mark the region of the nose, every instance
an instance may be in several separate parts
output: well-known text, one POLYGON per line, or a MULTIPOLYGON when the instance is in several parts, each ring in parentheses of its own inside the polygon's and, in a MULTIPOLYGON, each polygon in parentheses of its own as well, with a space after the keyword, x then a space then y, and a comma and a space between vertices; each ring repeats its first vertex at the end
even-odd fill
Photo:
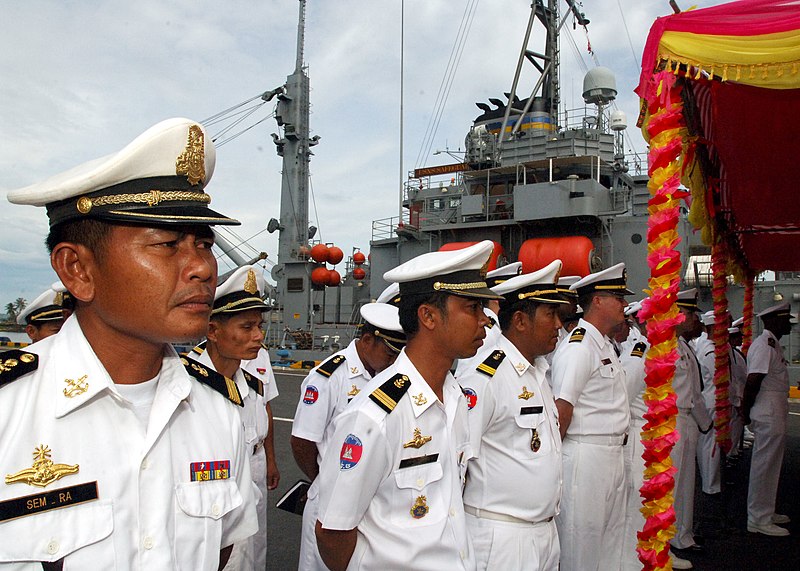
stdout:
POLYGON ((210 247, 198 241, 196 237, 192 235, 187 235, 183 243, 185 255, 183 268, 187 275, 189 281, 197 280, 203 282, 213 281, 213 285, 216 286, 217 274, 217 262, 210 247))

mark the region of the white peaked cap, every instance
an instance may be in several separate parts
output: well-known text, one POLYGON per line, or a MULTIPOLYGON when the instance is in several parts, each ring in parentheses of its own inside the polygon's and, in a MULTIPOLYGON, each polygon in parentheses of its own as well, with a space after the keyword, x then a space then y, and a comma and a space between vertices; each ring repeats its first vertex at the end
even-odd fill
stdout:
POLYGON ((217 287, 212 315, 223 313, 233 313, 253 309, 260 309, 265 312, 269 307, 262 299, 265 289, 265 282, 260 269, 250 265, 246 265, 238 268, 227 278, 223 284, 217 287))
POLYGON ((515 276, 493 287, 492 291, 503 296, 508 303, 527 299, 543 303, 567 303, 556 286, 562 265, 561 260, 555 260, 543 268, 532 273, 515 276))

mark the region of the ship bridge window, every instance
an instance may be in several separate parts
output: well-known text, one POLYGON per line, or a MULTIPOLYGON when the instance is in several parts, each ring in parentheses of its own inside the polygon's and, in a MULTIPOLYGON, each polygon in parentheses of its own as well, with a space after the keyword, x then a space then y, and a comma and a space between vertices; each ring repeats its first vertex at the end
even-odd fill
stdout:
POLYGON ((450 197, 449 200, 449 208, 457 208, 461 205, 461 201, 460 197, 450 197))
POLYGON ((287 292, 300 292, 304 291, 304 281, 302 277, 298 278, 287 278, 287 292))

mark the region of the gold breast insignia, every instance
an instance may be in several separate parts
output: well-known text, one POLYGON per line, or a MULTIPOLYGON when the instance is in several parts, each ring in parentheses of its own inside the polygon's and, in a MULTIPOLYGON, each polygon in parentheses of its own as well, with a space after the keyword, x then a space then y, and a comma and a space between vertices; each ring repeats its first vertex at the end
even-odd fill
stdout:
POLYGON ((527 400, 534 396, 533 392, 528 391, 526 386, 522 386, 522 392, 519 396, 518 394, 518 399, 527 400))
POLYGON ((403 444, 403 448, 412 448, 419 449, 424 445, 432 440, 432 436, 422 436, 420 428, 415 428, 414 431, 413 437, 410 441, 403 444))
POLYGON ((24 483, 39 487, 45 487, 51 483, 67 475, 79 472, 79 464, 71 465, 59 463, 55 463, 50 459, 51 453, 51 449, 46 445, 42 444, 34 450, 34 460, 31 468, 26 468, 14 474, 9 474, 5 476, 5 484, 24 483))
POLYGON ((426 398, 423 393, 419 393, 421 394, 415 396, 413 395, 412 394, 412 398, 417 406, 421 406, 427 403, 428 402, 426 398))
POLYGON ((68 399, 83 394, 88 390, 89 386, 86 380, 89 375, 82 375, 78 380, 68 379, 63 380, 67 385, 67 387, 63 389, 63 393, 68 399))
POLYGON ((347 394, 347 396, 352 397, 356 396, 360 391, 355 384, 352 384, 352 388, 351 389, 347 394))
POLYGON ((427 515, 429 511, 429 507, 427 504, 427 500, 426 496, 422 495, 418 496, 410 511, 411 514, 414 519, 420 519, 427 515))

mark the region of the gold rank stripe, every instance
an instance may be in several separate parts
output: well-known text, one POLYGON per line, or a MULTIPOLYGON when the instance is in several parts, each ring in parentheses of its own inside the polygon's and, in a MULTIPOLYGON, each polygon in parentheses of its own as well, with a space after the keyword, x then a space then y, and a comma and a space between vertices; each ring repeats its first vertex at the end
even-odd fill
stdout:
POLYGON ((496 372, 496 368, 490 366, 485 363, 482 363, 475 368, 478 370, 487 373, 491 376, 493 376, 496 372))
POLYGON ((237 404, 242 404, 239 396, 237 387, 235 381, 232 379, 225 377, 225 381, 227 389, 229 394, 229 398, 237 404))
POLYGON ((390 411, 396 407, 397 403, 390 397, 380 388, 372 392, 371 396, 390 411))

